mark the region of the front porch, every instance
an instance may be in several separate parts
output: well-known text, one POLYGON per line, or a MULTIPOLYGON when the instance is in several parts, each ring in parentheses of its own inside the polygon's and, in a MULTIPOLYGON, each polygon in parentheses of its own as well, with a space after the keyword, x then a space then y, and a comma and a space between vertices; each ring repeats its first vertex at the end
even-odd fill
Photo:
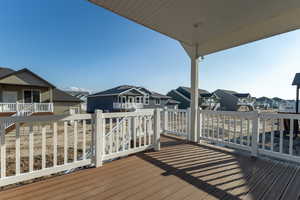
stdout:
POLYGON ((27 114, 38 113, 52 113, 53 111, 53 103, 0 103, 0 113, 16 114, 18 116, 23 114, 24 116, 27 112, 27 114))
POLYGON ((154 199, 156 200, 163 199, 167 200, 196 199, 268 199, 272 200, 281 199, 293 200, 299 197, 300 174, 298 168, 280 163, 267 160, 258 159, 254 159, 248 156, 236 154, 234 150, 231 151, 209 145, 188 143, 184 140, 163 136, 161 139, 161 148, 160 152, 156 152, 150 151, 138 154, 105 164, 100 168, 93 168, 76 172, 68 175, 60 176, 34 183, 0 192, 0 199, 9 199, 13 200, 30 199, 98 199, 96 200, 105 199, 154 199))

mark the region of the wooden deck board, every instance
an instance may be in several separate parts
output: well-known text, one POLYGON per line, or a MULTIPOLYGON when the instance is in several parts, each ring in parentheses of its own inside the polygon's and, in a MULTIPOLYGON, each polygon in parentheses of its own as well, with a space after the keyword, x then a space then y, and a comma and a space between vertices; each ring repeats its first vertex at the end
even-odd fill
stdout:
POLYGON ((211 200, 216 199, 285 199, 298 199, 300 193, 299 189, 300 185, 300 171, 296 167, 266 160, 256 159, 243 155, 236 154, 223 150, 204 145, 187 144, 186 142, 166 137, 162 137, 162 148, 160 152, 149 152, 139 153, 135 155, 105 164, 103 167, 83 170, 70 174, 55 177, 38 182, 6 190, 0 192, 0 200, 45 199, 57 200, 66 199, 79 200, 83 199, 98 200, 104 199, 113 200, 124 200, 122 199, 135 200, 141 199, 150 200, 154 199, 175 200, 184 199, 188 200, 199 199, 211 200))

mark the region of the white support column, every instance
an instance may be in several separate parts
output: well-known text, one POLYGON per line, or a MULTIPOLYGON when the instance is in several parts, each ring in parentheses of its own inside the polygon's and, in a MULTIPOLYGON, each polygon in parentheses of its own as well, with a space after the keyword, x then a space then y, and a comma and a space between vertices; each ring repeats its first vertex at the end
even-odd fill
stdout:
POLYGON ((193 142, 197 142, 197 121, 198 114, 197 116, 198 108, 198 97, 199 99, 198 90, 198 83, 199 85, 198 76, 198 72, 199 74, 198 67, 199 69, 198 62, 197 47, 196 47, 194 56, 191 56, 191 126, 190 130, 191 132, 191 141, 193 142))

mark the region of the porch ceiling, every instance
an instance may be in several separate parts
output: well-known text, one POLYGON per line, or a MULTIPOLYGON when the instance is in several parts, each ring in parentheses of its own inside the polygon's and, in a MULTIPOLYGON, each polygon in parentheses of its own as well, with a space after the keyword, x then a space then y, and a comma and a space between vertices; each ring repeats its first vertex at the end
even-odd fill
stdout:
POLYGON ((189 52, 189 46, 198 46, 198 52, 197 56, 202 56, 222 50, 230 48, 268 37, 300 28, 300 0, 242 0, 225 0, 227 1, 214 0, 150 0, 88 0, 94 3, 113 12, 156 31, 164 34, 181 42, 186 50, 189 52))

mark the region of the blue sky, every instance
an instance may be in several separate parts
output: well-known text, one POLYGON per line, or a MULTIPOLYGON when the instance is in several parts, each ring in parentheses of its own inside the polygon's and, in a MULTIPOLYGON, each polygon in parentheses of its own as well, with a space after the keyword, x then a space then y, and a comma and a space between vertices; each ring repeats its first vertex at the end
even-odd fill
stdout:
MULTIPOLYGON (((189 86, 190 61, 179 43, 165 36, 133 23, 94 5, 84 0, 49 0, 45 1, 33 0, 1 0, 0 5, 0 66, 18 69, 26 67, 43 77, 58 87, 63 88, 75 87, 84 88, 95 91, 99 91, 123 84, 127 84, 143 86, 158 92, 165 93, 181 85, 189 86)), ((292 32, 206 56, 200 64, 200 87, 212 91, 219 88, 234 90, 241 92, 249 92, 254 96, 267 96, 272 97, 277 96, 288 99, 295 98, 295 89, 291 83, 295 73, 300 71, 300 31, 292 32)))

